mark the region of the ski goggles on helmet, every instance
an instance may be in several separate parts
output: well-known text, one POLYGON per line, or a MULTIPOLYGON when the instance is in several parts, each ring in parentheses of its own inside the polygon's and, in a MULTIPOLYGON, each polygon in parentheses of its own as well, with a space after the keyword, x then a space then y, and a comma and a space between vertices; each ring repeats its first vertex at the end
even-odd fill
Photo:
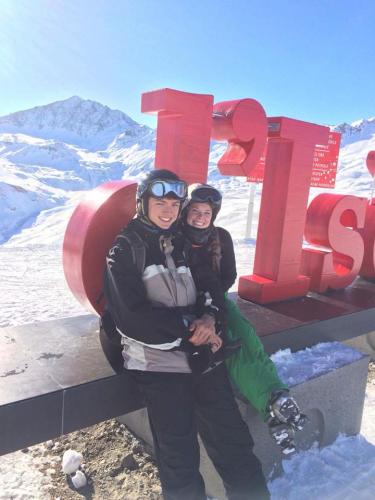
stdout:
POLYGON ((191 198, 191 202, 208 203, 214 206, 220 206, 222 201, 222 196, 220 192, 216 189, 210 186, 201 186, 192 190, 190 194, 191 198))
MULTIPOLYGON (((155 180, 148 185, 145 190, 150 195, 157 198, 161 198, 169 196, 173 196, 180 200, 184 200, 187 195, 187 186, 184 181, 166 180, 155 180)), ((140 193, 141 195, 144 193, 140 193)))

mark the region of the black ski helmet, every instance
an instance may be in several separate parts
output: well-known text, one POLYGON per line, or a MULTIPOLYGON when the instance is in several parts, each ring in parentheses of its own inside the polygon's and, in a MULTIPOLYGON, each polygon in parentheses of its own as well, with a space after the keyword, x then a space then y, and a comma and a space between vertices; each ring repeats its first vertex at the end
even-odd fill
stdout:
POLYGON ((188 190, 188 194, 183 206, 183 215, 185 220, 187 215, 187 211, 189 207, 192 203, 208 203, 212 210, 212 214, 211 225, 212 225, 218 214, 221 208, 222 200, 222 196, 220 192, 215 188, 207 184, 200 183, 196 183, 189 186, 188 190))
POLYGON ((181 207, 187 195, 187 186, 185 182, 178 177, 178 175, 173 172, 166 169, 154 169, 142 180, 138 183, 136 195, 137 216, 148 218, 148 201, 150 196, 157 197, 171 197, 181 201, 181 207))

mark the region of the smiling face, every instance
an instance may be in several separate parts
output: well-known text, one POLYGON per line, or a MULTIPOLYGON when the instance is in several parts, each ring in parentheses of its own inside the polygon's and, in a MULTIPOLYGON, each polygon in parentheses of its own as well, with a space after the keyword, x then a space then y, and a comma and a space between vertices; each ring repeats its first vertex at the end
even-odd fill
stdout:
POLYGON ((190 205, 188 209, 187 216, 187 224, 193 227, 203 229, 207 228, 210 225, 212 217, 212 210, 211 206, 207 203, 201 203, 195 202, 190 205))
POLYGON ((180 201, 172 198, 160 198, 150 197, 148 201, 148 219, 152 222, 157 226, 162 229, 169 229, 171 225, 175 222, 179 214, 180 201))

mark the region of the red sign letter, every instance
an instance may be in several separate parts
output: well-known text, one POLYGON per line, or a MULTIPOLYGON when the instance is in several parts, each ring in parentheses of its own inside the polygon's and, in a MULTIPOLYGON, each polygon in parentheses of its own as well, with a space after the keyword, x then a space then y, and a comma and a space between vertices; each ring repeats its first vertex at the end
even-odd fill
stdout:
POLYGON ((369 171, 372 176, 375 177, 375 151, 370 151, 367 156, 366 160, 366 164, 369 171))
POLYGON ((264 150, 267 139, 267 120, 265 112, 263 108, 256 100, 247 98, 248 99, 221 102, 214 105, 213 125, 211 135, 213 140, 224 141, 228 141, 228 146, 227 150, 218 163, 219 170, 224 175, 248 176, 259 160, 264 150))
POLYGON ((305 295, 309 288, 310 278, 300 275, 302 240, 314 155, 315 145, 327 143, 330 130, 326 127, 282 117, 268 119, 269 137, 260 213, 253 275, 240 277, 238 294, 245 299, 261 303, 271 302, 305 295))
MULTIPOLYGON (((375 278, 375 198, 372 199, 372 204, 367 206, 365 222, 365 228, 358 230, 364 241, 364 257, 361 268, 359 273, 361 277, 368 278, 375 278)), ((374 155, 374 161, 375 159, 375 153, 374 155)), ((374 167, 375 170, 375 164, 374 167)))
POLYGON ((311 276, 311 282, 310 289, 321 293, 330 288, 335 289, 347 287, 356 277, 360 269, 364 253, 364 245, 361 235, 355 229, 364 225, 367 200, 353 196, 334 194, 320 194, 310 204, 307 214, 305 237, 310 244, 327 247, 327 250, 309 248, 303 249, 302 272, 307 275, 311 276))
POLYGON ((175 172, 188 183, 207 181, 208 162, 213 106, 213 95, 194 94, 170 89, 162 89, 142 94, 142 112, 158 115, 155 163, 155 168, 165 168, 175 172))
POLYGON ((63 249, 63 264, 66 280, 72 292, 80 303, 90 311, 102 313, 104 304, 102 300, 103 278, 107 253, 114 241, 115 237, 119 232, 135 215, 135 196, 137 184, 131 181, 122 180, 107 182, 88 192, 86 196, 76 208, 70 219, 65 233, 63 249))

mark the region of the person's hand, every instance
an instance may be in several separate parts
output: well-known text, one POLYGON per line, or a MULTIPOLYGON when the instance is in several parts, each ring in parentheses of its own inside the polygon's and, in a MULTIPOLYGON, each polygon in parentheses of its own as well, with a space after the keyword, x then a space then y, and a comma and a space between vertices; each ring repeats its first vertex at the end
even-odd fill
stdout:
POLYGON ((214 334, 210 337, 208 344, 209 343, 212 353, 216 353, 222 346, 223 342, 221 338, 218 335, 214 334))
POLYGON ((194 333, 188 340, 195 345, 202 345, 210 343, 210 339, 211 337, 215 340, 214 336, 217 337, 215 330, 215 320, 213 316, 206 314, 199 318, 194 320, 188 329, 194 333))

